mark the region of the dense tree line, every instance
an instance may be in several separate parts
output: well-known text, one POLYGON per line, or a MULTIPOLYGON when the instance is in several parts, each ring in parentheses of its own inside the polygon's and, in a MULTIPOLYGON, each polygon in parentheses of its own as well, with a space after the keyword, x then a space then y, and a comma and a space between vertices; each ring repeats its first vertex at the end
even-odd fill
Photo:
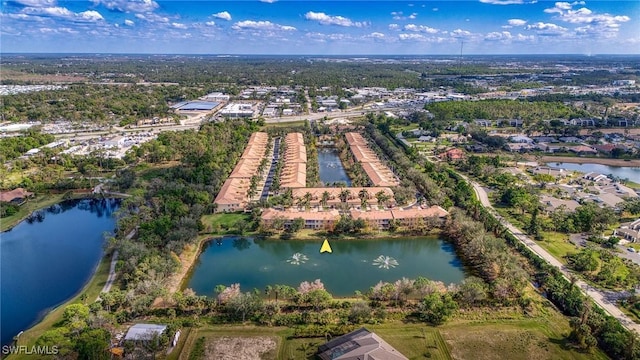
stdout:
POLYGON ((15 159, 23 155, 28 151, 35 148, 39 148, 44 145, 53 142, 55 138, 53 135, 40 133, 39 131, 30 129, 20 136, 0 138, 0 162, 4 163, 6 161, 15 159))
POLYGON ((521 100, 503 100, 462 101, 435 102, 426 105, 425 109, 429 111, 433 114, 435 120, 457 120, 470 122, 475 119, 497 120, 502 119, 521 119, 531 122, 543 119, 569 119, 583 117, 588 117, 590 114, 582 110, 575 109, 560 102, 533 102, 521 100))

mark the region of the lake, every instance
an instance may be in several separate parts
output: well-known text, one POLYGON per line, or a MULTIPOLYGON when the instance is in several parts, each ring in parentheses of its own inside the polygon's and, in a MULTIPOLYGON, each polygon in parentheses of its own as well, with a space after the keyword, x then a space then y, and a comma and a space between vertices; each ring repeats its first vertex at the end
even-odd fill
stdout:
POLYGON ((347 175, 337 152, 334 148, 320 148, 318 151, 319 175, 321 181, 325 184, 329 184, 337 182, 344 182, 347 186, 351 186, 351 181, 347 175))
MULTIPOLYGON (((116 222, 112 215, 121 202, 116 199, 91 200, 87 199, 64 202, 36 212, 32 216, 9 231, 2 233, 0 237, 0 265, 1 341, 3 345, 11 342, 13 336, 37 323, 52 309, 77 294, 92 276, 103 254, 104 231, 113 231, 116 222)), ((87 299, 90 303, 96 299, 87 299)))
POLYGON ((547 166, 558 168, 562 168, 573 171, 577 171, 585 173, 593 172, 608 175, 610 174, 621 179, 627 179, 636 183, 640 183, 640 167, 619 167, 588 163, 581 164, 560 162, 560 163, 552 162, 547 164, 547 166))
POLYGON ((233 283, 239 283, 243 292, 256 288, 262 291, 268 285, 283 284, 297 287, 303 281, 312 281, 320 278, 327 290, 335 296, 345 297, 353 295, 356 290, 364 292, 380 281, 392 282, 403 277, 414 278, 420 276, 449 283, 458 283, 466 277, 463 267, 455 253, 452 245, 436 237, 369 240, 335 240, 330 242, 333 252, 320 254, 321 241, 279 240, 261 240, 237 237, 228 237, 207 242, 185 286, 200 295, 213 296, 216 285, 222 284, 228 286, 233 283))

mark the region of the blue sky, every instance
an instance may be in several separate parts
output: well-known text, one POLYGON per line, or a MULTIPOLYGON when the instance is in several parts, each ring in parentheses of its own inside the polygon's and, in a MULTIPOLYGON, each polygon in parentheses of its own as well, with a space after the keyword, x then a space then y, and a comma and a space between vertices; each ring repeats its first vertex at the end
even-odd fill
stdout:
POLYGON ((582 1, 560 2, 541 0, 398 1, 299 1, 281 0, 191 1, 113 0, 70 1, 56 0, 13 0, 0 2, 0 51, 5 52, 139 53, 220 54, 317 54, 321 55, 406 54, 458 54, 462 43, 464 54, 640 54, 640 1, 582 1))

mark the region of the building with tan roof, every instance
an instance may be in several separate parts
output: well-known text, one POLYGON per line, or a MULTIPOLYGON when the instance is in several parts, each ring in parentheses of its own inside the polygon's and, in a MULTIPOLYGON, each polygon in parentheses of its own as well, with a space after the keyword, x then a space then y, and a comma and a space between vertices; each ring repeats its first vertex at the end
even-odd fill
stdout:
POLYGON ((292 195, 294 199, 301 199, 305 198, 306 194, 310 194, 310 202, 309 206, 314 207, 322 206, 323 198, 325 191, 328 195, 328 198, 326 202, 326 207, 335 207, 342 202, 340 196, 341 192, 344 190, 348 190, 348 194, 346 203, 352 206, 358 206, 362 203, 359 195, 362 190, 366 189, 368 196, 367 203, 371 205, 378 205, 378 200, 376 196, 382 190, 389 199, 385 205, 392 206, 395 204, 394 195, 393 191, 388 187, 347 187, 343 188, 337 187, 318 187, 316 188, 300 188, 292 189, 292 195))
POLYGON ((385 165, 381 162, 377 155, 369 146, 366 139, 361 134, 354 132, 345 133, 345 138, 350 147, 351 152, 356 162, 360 163, 363 169, 369 178, 372 186, 381 186, 385 187, 390 186, 398 186, 399 182, 394 173, 385 165))
POLYGON ((427 208, 395 209, 391 211, 394 219, 400 226, 413 227, 428 219, 443 219, 448 216, 449 213, 440 206, 435 205, 427 208))
POLYGON ((280 174, 280 188, 298 188, 306 186, 306 166, 307 160, 306 147, 304 144, 304 138, 302 133, 289 133, 284 137, 285 149, 282 160, 284 165, 280 174))
POLYGON ((252 176, 258 175, 259 166, 265 156, 269 140, 268 134, 264 132, 256 132, 251 135, 242 156, 225 182, 214 200, 214 204, 217 204, 216 212, 230 212, 241 211, 245 209, 249 202, 248 195, 252 176))
POLYGON ((300 218, 304 220, 304 229, 325 230, 331 231, 340 217, 338 210, 322 211, 305 211, 279 210, 268 208, 263 211, 261 215, 261 220, 262 226, 268 228, 272 227, 275 221, 282 220, 284 224, 285 228, 289 227, 294 220, 300 218))
POLYGON ((366 222, 369 229, 388 229, 393 218, 392 212, 389 210, 363 211, 351 209, 350 214, 353 219, 356 220, 362 219, 366 222))

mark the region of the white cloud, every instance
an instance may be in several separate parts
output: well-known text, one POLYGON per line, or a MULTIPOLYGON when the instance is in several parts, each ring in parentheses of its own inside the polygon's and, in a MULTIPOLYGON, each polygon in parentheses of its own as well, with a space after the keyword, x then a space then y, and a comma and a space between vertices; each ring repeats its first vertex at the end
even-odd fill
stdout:
POLYGON ((416 19, 418 13, 411 13, 410 15, 406 16, 405 17, 402 11, 398 11, 396 12, 391 12, 391 14, 394 20, 401 20, 412 19, 416 19))
POLYGON ((523 0, 480 0, 480 2, 488 4, 497 5, 508 5, 519 4, 523 4, 526 2, 523 0))
POLYGON ((398 36, 399 39, 402 40, 407 41, 405 40, 416 41, 421 41, 426 40, 425 36, 424 36, 420 34, 411 33, 407 34, 408 33, 403 33, 398 36))
POLYGON ((432 34, 438 33, 438 29, 433 28, 423 25, 408 24, 404 26, 404 30, 416 32, 422 32, 432 34))
POLYGON ((205 23, 207 26, 215 26, 215 22, 213 21, 209 21, 205 23))
POLYGON ((187 29, 187 25, 186 25, 182 23, 172 22, 171 25, 173 28, 180 29, 187 29))
POLYGON ((522 26, 526 24, 527 22, 526 20, 520 19, 509 19, 508 22, 509 25, 514 26, 522 26))
POLYGON ((484 39, 487 41, 507 41, 512 39, 512 37, 511 33, 507 31, 502 31, 504 32, 491 32, 487 34, 486 35, 484 39))
POLYGON ((166 17, 160 16, 156 14, 150 13, 146 14, 135 14, 134 16, 139 19, 144 20, 148 22, 155 23, 159 22, 160 23, 168 23, 170 18, 166 17))
POLYGON ((276 0, 260 0, 260 2, 267 3, 274 3, 278 1, 276 0))
POLYGON ((567 33, 567 29, 558 25, 551 23, 536 22, 538 23, 531 24, 526 26, 526 29, 531 30, 535 30, 539 35, 548 36, 559 36, 567 33))
POLYGON ((473 35, 472 33, 466 30, 461 29, 457 29, 452 31, 451 30, 450 35, 453 37, 459 38, 464 37, 469 37, 473 35))
POLYGON ((276 24, 269 21, 255 21, 247 20, 245 21, 236 22, 232 27, 233 29, 238 30, 252 29, 255 30, 276 30, 291 31, 295 31, 296 29, 295 27, 276 24))
POLYGON ((127 19, 125 21, 124 19, 124 24, 127 26, 133 26, 135 25, 134 21, 127 19))
POLYGON ((355 22, 348 18, 340 16, 334 16, 328 15, 322 12, 314 12, 310 11, 305 14, 305 19, 309 20, 316 21, 323 25, 334 25, 346 27, 362 27, 368 24, 365 22, 355 22))
POLYGON ((140 13, 149 12, 153 11, 159 7, 158 3, 152 0, 92 0, 95 5, 100 4, 111 10, 114 10, 122 12, 133 12, 140 13))
POLYGON ((368 37, 377 39, 381 39, 385 38, 385 35, 382 33, 378 32, 374 32, 366 36, 368 37))
POLYGON ((400 29, 400 25, 396 24, 389 24, 388 27, 390 30, 398 30, 400 29))
POLYGON ((46 17, 62 19, 77 22, 96 22, 104 20, 103 16, 99 12, 92 10, 76 13, 73 12, 64 7, 27 7, 22 9, 22 13, 28 15, 42 17, 46 17))
POLYGON ((224 11, 211 15, 216 18, 225 20, 230 21, 232 18, 229 12, 225 11, 224 11))
POLYGON ((56 4, 56 0, 14 0, 14 2, 25 6, 34 7, 48 7, 55 6, 56 4))
POLYGON ((431 9, 433 10, 432 11, 436 12, 437 10, 438 12, 439 8, 435 7, 431 9))
POLYGON ((615 37, 619 30, 620 25, 631 20, 629 16, 623 15, 612 15, 608 13, 595 13, 591 10, 585 7, 573 10, 573 6, 578 5, 584 5, 583 1, 577 1, 572 3, 564 2, 556 2, 553 8, 548 8, 544 10, 547 13, 557 14, 555 18, 564 22, 583 26, 575 28, 576 34, 583 36, 587 36, 607 38, 615 37))

